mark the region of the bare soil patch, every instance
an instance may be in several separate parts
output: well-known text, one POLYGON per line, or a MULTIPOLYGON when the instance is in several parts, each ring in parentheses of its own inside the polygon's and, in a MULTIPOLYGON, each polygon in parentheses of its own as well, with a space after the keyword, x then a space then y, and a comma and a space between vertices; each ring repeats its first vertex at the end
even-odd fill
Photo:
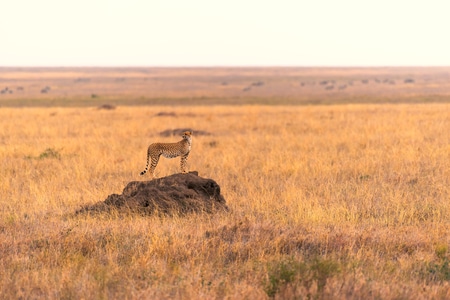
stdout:
POLYGON ((107 110, 112 110, 116 109, 116 106, 111 104, 102 104, 104 105, 100 105, 98 108, 98 109, 107 110))

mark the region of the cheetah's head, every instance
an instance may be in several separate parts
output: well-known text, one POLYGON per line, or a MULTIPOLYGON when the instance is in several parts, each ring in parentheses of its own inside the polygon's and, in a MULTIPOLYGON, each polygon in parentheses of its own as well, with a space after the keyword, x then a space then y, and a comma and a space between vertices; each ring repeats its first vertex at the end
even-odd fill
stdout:
POLYGON ((182 138, 185 139, 190 140, 192 136, 192 131, 185 131, 184 133, 183 131, 182 138))

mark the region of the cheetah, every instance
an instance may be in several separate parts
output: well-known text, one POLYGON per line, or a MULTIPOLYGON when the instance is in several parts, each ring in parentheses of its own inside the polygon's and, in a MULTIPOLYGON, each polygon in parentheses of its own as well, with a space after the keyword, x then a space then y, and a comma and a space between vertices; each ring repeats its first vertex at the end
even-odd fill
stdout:
POLYGON ((192 139, 192 131, 185 131, 182 135, 183 139, 178 142, 174 143, 155 143, 151 144, 148 148, 147 159, 147 164, 145 170, 140 173, 140 177, 146 174, 149 169, 150 164, 150 173, 153 179, 154 177, 154 172, 159 160, 160 156, 162 155, 167 158, 173 158, 181 156, 180 164, 182 173, 187 173, 186 168, 187 159, 191 149, 192 139), (149 163, 151 158, 151 164, 149 163))

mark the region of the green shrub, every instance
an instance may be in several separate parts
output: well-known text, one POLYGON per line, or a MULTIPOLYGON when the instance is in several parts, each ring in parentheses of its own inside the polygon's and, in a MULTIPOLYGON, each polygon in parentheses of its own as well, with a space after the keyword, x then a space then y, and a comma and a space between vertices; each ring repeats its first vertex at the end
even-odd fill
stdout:
MULTIPOLYGON (((316 257, 312 259, 302 262, 295 261, 294 259, 289 259, 272 263, 268 268, 268 280, 265 285, 265 291, 269 297, 273 297, 284 287, 289 284, 298 284, 304 286, 308 291, 314 283, 317 285, 317 291, 320 295, 326 286, 327 280, 337 274, 341 271, 339 264, 330 259, 324 259, 320 257, 316 257)), ((307 296, 311 296, 309 292, 307 296)))
POLYGON ((59 150, 57 150, 52 148, 48 148, 37 157, 38 159, 51 158, 55 158, 60 159, 61 155, 60 156, 59 150))

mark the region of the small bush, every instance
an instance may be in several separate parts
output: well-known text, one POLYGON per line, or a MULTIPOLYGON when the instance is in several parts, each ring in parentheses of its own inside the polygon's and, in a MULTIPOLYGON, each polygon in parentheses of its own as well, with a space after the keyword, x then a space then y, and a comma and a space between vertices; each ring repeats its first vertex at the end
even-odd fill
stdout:
POLYGON ((268 281, 266 284, 265 291, 269 297, 273 297, 277 294, 281 287, 295 280, 299 273, 303 273, 302 271, 306 268, 305 264, 291 260, 273 263, 269 268, 268 281))
POLYGON ((445 259, 448 251, 448 246, 444 244, 440 244, 435 247, 435 252, 438 258, 441 259, 445 259))
POLYGON ((431 262, 427 264, 426 269, 427 279, 430 281, 450 281, 450 270, 449 259, 447 258, 443 258, 445 259, 442 259, 437 262, 431 262))
POLYGON ((59 150, 57 150, 52 148, 48 148, 37 157, 38 159, 53 158, 60 159, 61 157, 59 150))
POLYGON ((317 285, 317 289, 320 294, 326 285, 328 278, 332 277, 337 274, 340 273, 340 269, 339 265, 335 262, 331 260, 327 259, 324 260, 316 258, 310 265, 310 273, 312 273, 312 277, 314 281, 316 281, 317 285))
POLYGON ((429 281, 439 282, 444 281, 450 281, 450 260, 447 255, 448 251, 448 246, 444 244, 440 244, 435 247, 435 253, 437 257, 436 261, 426 263, 422 271, 422 277, 429 281))
POLYGON ((318 294, 323 293, 325 287, 328 279, 341 272, 339 264, 330 259, 323 259, 319 257, 314 258, 304 262, 300 262, 290 259, 286 261, 276 262, 269 267, 268 281, 265 286, 265 291, 269 297, 275 297, 275 295, 287 285, 297 283, 306 288, 310 297, 309 291, 314 283, 316 284, 318 294))

